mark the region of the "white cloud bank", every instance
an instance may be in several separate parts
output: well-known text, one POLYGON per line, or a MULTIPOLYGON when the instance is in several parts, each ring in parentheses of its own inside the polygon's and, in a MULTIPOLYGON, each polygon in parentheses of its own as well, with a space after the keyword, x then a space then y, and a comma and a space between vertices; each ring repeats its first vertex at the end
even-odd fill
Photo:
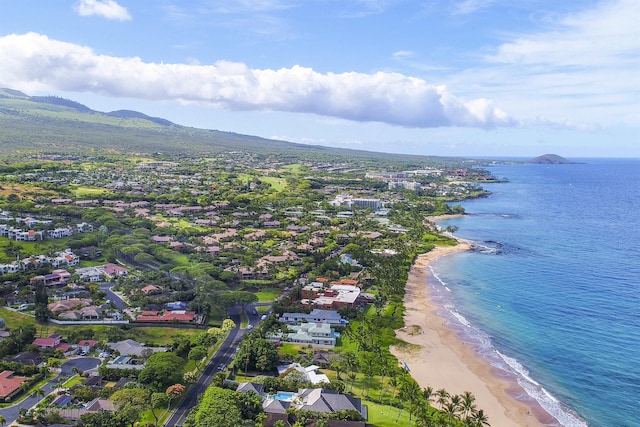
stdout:
POLYGON ((548 22, 544 31, 513 35, 510 41, 501 44, 483 57, 483 63, 450 77, 449 84, 468 94, 479 94, 492 98, 512 114, 527 119, 528 123, 554 127, 560 123, 564 127, 590 130, 618 124, 637 126, 640 115, 640 31, 639 26, 640 0, 616 0, 601 2, 588 9, 548 22))
POLYGON ((120 5, 115 0, 80 0, 76 8, 79 15, 84 16, 92 16, 94 15, 101 16, 107 19, 124 21, 132 19, 126 8, 120 5))
POLYGON ((446 86, 430 84, 423 80, 394 73, 379 72, 374 74, 354 73, 324 74, 299 66, 276 70, 252 70, 241 63, 219 62, 212 65, 162 64, 144 62, 139 58, 121 58, 96 54, 90 48, 50 39, 43 35, 29 33, 24 35, 8 35, 0 38, 0 57, 5 58, 0 69, 0 84, 18 89, 37 91, 55 90, 96 93, 107 96, 203 103, 234 110, 267 110, 315 114, 362 122, 382 122, 394 125, 419 128, 451 126, 488 128, 513 125, 517 123, 487 99, 462 100, 447 91, 446 86))

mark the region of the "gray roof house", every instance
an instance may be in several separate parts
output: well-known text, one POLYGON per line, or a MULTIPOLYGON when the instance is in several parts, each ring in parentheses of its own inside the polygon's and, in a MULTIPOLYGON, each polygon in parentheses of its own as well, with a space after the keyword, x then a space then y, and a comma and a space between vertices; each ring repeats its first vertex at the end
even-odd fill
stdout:
POLYGON ((362 404, 361 399, 338 393, 334 391, 320 388, 314 389, 300 389, 297 394, 294 402, 301 402, 296 404, 297 409, 321 412, 333 412, 343 410, 354 410, 360 413, 366 421, 367 417, 367 406, 362 404))
POLYGON ((314 309, 309 313, 283 313, 278 320, 283 323, 292 324, 297 324, 302 322, 315 323, 324 323, 332 325, 344 325, 349 322, 343 318, 336 310, 314 309))
POLYGON ((163 352, 167 351, 167 347, 147 347, 142 343, 129 339, 114 343, 107 343, 106 345, 113 350, 118 352, 122 355, 142 357, 145 350, 150 350, 153 352, 163 352))

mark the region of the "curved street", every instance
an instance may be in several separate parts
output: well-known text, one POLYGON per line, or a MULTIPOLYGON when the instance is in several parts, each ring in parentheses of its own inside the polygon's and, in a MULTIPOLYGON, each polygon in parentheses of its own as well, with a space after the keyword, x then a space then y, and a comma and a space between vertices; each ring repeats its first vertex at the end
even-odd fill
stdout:
MULTIPOLYGON (((48 395, 57 388, 59 384, 58 381, 60 377, 73 374, 74 368, 76 368, 80 371, 86 371, 97 368, 101 364, 101 360, 97 358, 77 358, 65 362, 61 367, 61 372, 40 388, 44 391, 44 396, 48 395)), ((23 408, 31 408, 45 397, 34 397, 29 394, 28 396, 19 402, 11 406, 0 409, 0 413, 5 419, 7 425, 11 425, 18 418, 20 409, 23 408)))

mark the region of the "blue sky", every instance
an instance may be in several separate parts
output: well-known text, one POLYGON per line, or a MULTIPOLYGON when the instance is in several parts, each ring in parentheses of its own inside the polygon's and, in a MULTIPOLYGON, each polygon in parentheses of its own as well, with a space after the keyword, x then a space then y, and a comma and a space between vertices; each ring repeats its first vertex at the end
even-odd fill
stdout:
POLYGON ((517 0, 0 0, 0 85, 34 95, 51 94, 73 99, 97 110, 133 109, 189 126, 243 133, 288 141, 376 151, 449 156, 534 156, 550 152, 569 157, 640 157, 640 2, 636 0, 517 0))

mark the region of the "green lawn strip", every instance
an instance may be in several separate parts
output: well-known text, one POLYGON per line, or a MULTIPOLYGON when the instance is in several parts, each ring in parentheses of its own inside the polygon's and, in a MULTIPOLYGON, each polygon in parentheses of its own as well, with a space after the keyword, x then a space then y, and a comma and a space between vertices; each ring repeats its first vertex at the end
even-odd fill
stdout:
POLYGON ((271 309, 271 308, 270 304, 269 306, 257 306, 256 309, 259 312, 257 313, 263 314, 267 312, 271 309))
POLYGON ((69 389, 78 384, 81 384, 86 378, 82 376, 75 374, 77 375, 74 375, 64 383, 63 383, 61 387, 69 389))
POLYGON ((241 311, 241 323, 240 327, 242 328, 246 328, 248 326, 249 322, 249 320, 247 315, 245 311, 241 311))
POLYGON ((258 298, 259 302, 271 302, 273 301, 282 294, 282 289, 278 288, 264 288, 259 291, 256 294, 258 298))

